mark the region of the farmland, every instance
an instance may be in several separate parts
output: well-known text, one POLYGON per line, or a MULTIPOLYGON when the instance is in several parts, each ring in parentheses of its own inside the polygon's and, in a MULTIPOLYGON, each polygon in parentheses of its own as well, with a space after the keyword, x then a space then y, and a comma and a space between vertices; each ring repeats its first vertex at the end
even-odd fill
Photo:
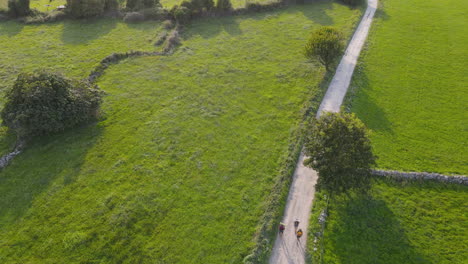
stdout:
MULTIPOLYGON (((174 55, 128 59, 110 67, 97 82, 106 93, 101 122, 36 141, 0 173, 0 261, 8 263, 21 262, 97 262, 104 263, 131 262, 144 263, 156 259, 163 263, 239 263, 249 253, 265 204, 292 139, 291 135, 298 127, 305 107, 310 99, 321 95, 320 87, 324 74, 324 68, 305 60, 302 50, 309 32, 321 25, 334 25, 349 37, 362 11, 337 4, 318 3, 271 12, 233 17, 201 19, 185 29, 182 44, 174 55)), ((159 25, 153 22, 128 25, 110 19, 85 23, 69 22, 29 26, 9 22, 0 24, 2 90, 6 89, 20 71, 46 67, 83 79, 102 58, 112 53, 130 50, 154 50, 154 40, 160 30, 159 25)))
POLYGON ((467 47, 468 22, 463 11, 468 9, 468 1, 383 0, 368 42, 368 48, 361 57, 359 65, 352 82, 351 111, 356 113, 373 132, 372 141, 376 153, 379 157, 378 164, 380 168, 410 171, 425 171, 455 174, 468 174, 466 139, 468 135, 466 119, 467 79, 466 73, 468 52, 467 47))
MULTIPOLYGON (((331 200, 329 206, 329 215, 325 232, 324 243, 323 263, 348 263, 352 264, 381 263, 464 263, 468 257, 467 251, 468 217, 466 210, 468 203, 468 187, 460 185, 447 185, 440 183, 432 183, 410 182, 402 183, 385 180, 377 180, 373 185, 370 197, 361 196, 354 194, 349 198, 344 195, 331 200)), ((309 252, 313 255, 313 237, 309 242, 309 252)), ((319 205, 324 198, 319 194, 319 205)))

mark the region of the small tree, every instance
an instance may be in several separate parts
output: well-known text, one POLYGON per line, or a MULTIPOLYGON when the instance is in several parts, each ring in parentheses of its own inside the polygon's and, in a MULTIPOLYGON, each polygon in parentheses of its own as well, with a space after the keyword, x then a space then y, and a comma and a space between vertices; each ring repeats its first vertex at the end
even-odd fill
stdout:
POLYGON ((60 75, 43 71, 37 71, 33 73, 24 73, 19 75, 12 88, 6 95, 6 103, 1 113, 3 124, 16 132, 17 136, 21 139, 54 133, 70 128, 84 122, 92 120, 96 118, 99 107, 102 100, 100 91, 97 87, 86 82, 69 80, 60 75))
POLYGON ((340 54, 341 54, 344 47, 341 34, 333 27, 326 26, 321 28, 314 32, 313 32, 306 45, 305 50, 305 56, 310 59, 318 59, 320 63, 324 65, 327 71, 329 71, 331 65, 340 54))
POLYGON ((30 1, 28 0, 8 0, 8 11, 12 17, 21 17, 30 14, 30 1))
POLYGON ((230 0, 217 0, 216 5, 216 9, 220 11, 228 11, 232 10, 232 5, 230 0))
POLYGON ((368 131, 364 124, 353 114, 343 113, 325 113, 317 120, 312 122, 307 131, 305 147, 305 152, 310 158, 305 161, 304 164, 318 171, 319 175, 318 184, 318 188, 323 188, 331 193, 345 193, 352 189, 366 190, 370 185, 370 169, 375 163, 375 156, 373 155, 370 141, 368 137, 368 131))

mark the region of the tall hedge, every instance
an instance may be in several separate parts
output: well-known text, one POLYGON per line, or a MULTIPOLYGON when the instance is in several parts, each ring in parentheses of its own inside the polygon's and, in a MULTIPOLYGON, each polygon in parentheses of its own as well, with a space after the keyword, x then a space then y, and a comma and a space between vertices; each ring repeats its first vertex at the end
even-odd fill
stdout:
POLYGON ((52 73, 45 71, 38 71, 31 73, 23 73, 19 75, 12 88, 6 93, 6 103, 1 113, 3 124, 15 131, 20 138, 26 138, 55 133, 88 121, 92 120, 96 117, 102 98, 101 92, 95 85, 82 81, 77 81, 68 79, 58 74, 52 73))

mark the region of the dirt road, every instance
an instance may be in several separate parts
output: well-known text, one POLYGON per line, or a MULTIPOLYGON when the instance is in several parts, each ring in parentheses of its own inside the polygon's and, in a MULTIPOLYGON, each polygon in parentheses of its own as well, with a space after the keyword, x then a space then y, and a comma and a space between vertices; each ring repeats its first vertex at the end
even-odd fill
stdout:
MULTIPOLYGON (((284 234, 277 236, 269 263, 272 264, 301 264, 305 263, 305 259, 307 235, 307 229, 315 191, 315 186, 317 179, 317 173, 313 170, 304 166, 302 161, 306 158, 301 154, 298 162, 289 194, 287 203, 283 219, 283 223, 287 225, 284 234), (304 232, 303 237, 299 240, 296 239, 293 221, 297 218, 300 220, 300 227, 304 232)), ((347 48, 317 113, 317 119, 322 112, 339 112, 342 103, 348 89, 355 66, 361 50, 364 44, 378 4, 378 0, 368 0, 368 5, 366 11, 347 48)))

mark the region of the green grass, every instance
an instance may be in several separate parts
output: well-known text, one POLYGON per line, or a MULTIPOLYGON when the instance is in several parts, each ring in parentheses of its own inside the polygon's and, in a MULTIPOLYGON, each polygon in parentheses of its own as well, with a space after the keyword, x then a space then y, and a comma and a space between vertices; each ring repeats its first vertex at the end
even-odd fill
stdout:
POLYGON ((380 168, 410 171, 426 171, 456 174, 468 174, 468 149, 466 143, 468 136, 466 102, 468 98, 466 92, 468 79, 466 73, 468 51, 467 47, 468 21, 466 17, 468 1, 450 0, 446 1, 432 0, 383 0, 370 36, 368 48, 363 54, 353 80, 352 87, 356 93, 352 101, 351 111, 355 112, 373 131, 372 140, 376 154, 380 157, 378 164, 380 168))
MULTIPOLYGON (((297 127, 302 115, 301 110, 308 100, 321 93, 318 88, 325 70, 304 60, 302 49, 309 32, 321 25, 334 24, 349 36, 361 12, 338 4, 319 3, 289 8, 281 11, 236 17, 214 18, 196 22, 184 31, 185 42, 173 56, 132 58, 109 68, 97 83, 107 93, 103 107, 106 118, 97 124, 69 131, 59 136, 42 139, 31 146, 0 173, 0 263, 28 262, 151 263, 240 263, 250 250, 268 197, 286 155, 291 134, 297 127)), ((101 58, 113 51, 148 47, 155 30, 149 23, 147 30, 118 23, 101 33, 100 21, 74 33, 63 24, 35 26, 20 26, 16 24, 2 24, 2 34, 5 29, 15 32, 1 35, 3 45, 7 45, 8 51, 1 50, 2 76, 10 85, 19 70, 47 66, 62 70, 69 76, 84 77, 101 58), (75 37, 71 43, 64 42, 64 34, 75 37)))
POLYGON ((30 8, 32 9, 36 9, 40 11, 45 12, 55 10, 58 6, 67 4, 66 3, 66 0, 55 0, 51 1, 47 0, 34 0, 30 1, 30 8))
MULTIPOLYGON (((373 185, 370 199, 354 195, 349 199, 342 196, 329 202, 329 215, 325 229, 323 263, 344 263, 348 264, 385 263, 391 264, 396 263, 435 263, 440 264, 465 263, 468 258, 468 215, 466 209, 468 205, 468 187, 460 185, 447 185, 440 183, 429 183, 413 182, 399 183, 386 180, 378 180, 373 185)), ((309 253, 313 253, 313 236, 309 242, 309 253)), ((319 198, 319 203, 323 203, 323 198, 319 198)), ((315 216, 311 221, 316 221, 315 216)), ((315 254, 319 255, 320 249, 315 254)))
MULTIPOLYGON (((231 0, 232 7, 235 8, 240 8, 245 7, 245 6, 247 2, 256 3, 265 3, 273 1, 271 0, 250 0, 252 1, 246 0, 231 0)), ((164 6, 162 7, 170 8, 174 6, 174 5, 178 5, 184 1, 182 0, 161 0, 160 3, 164 6)), ((214 0, 215 5, 216 3, 218 1, 214 0)))

